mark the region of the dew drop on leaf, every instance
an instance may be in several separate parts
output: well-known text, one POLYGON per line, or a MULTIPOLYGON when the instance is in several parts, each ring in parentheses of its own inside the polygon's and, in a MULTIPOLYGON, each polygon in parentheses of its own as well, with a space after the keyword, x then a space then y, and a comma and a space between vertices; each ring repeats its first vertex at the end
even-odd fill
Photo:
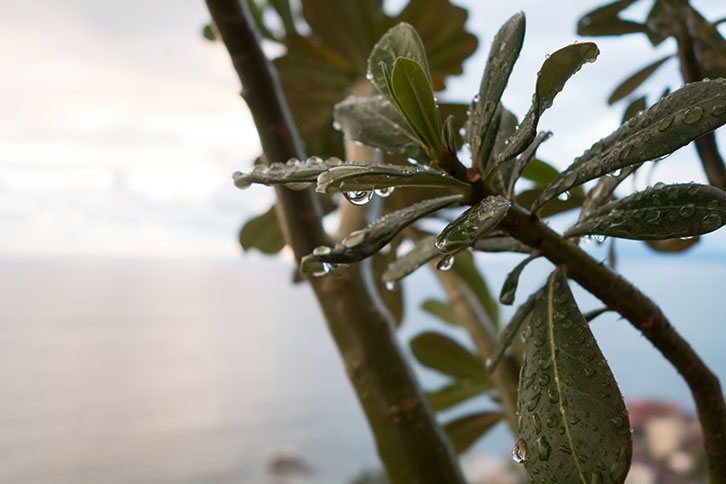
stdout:
POLYGON ((569 191, 566 191, 562 193, 557 197, 560 201, 565 202, 570 198, 570 194, 569 191))
POLYGON ((380 188, 382 189, 377 189, 374 191, 376 195, 385 198, 389 196, 394 192, 395 188, 395 187, 390 186, 392 187, 380 188))
POLYGON ((715 230, 721 226, 722 222, 721 217, 717 214, 713 213, 707 215, 702 218, 701 224, 703 228, 710 231, 715 230))
POLYGON ((689 203, 683 206, 679 209, 679 213, 682 217, 687 218, 689 218, 693 216, 696 212, 696 208, 694 204, 689 203))
POLYGON ((521 464, 526 461, 526 446, 523 440, 519 440, 512 449, 511 454, 512 460, 516 463, 521 464))
POLYGON ((359 206, 367 204, 371 200, 373 195, 373 191, 353 191, 349 192, 345 192, 344 195, 349 202, 355 205, 359 206))
POLYGON ((436 269, 443 271, 448 271, 453 265, 454 260, 454 256, 452 255, 446 255, 440 259, 436 265, 436 269))
POLYGON ((385 283, 385 288, 389 291, 391 291, 395 290, 396 287, 396 283, 393 281, 389 281, 385 283))
POLYGON ((660 132, 664 131, 669 128, 672 124, 675 118, 671 116, 671 117, 663 119, 658 125, 657 127, 660 132))
POLYGON ((703 107, 698 106, 694 106, 685 111, 682 118, 683 123, 688 125, 693 124, 699 121, 703 117, 704 111, 703 107))
POLYGON ((551 451, 551 445, 544 436, 541 436, 537 439, 538 457, 540 461, 545 461, 549 458, 551 451))

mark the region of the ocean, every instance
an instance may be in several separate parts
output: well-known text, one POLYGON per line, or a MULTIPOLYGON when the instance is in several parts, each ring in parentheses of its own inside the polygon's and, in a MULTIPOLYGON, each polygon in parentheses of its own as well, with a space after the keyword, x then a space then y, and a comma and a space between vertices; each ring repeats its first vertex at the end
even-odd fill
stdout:
MULTIPOLYGON (((267 474, 273 456, 300 456, 315 472, 315 483, 344 483, 361 470, 379 468, 372 440, 309 288, 292 284, 290 261, 247 255, 239 259, 2 259, 0 268, 0 482, 18 484, 161 484, 165 483, 268 484, 289 482, 267 474)), ((724 261, 706 257, 653 258, 635 250, 622 257, 619 269, 656 301, 719 377, 726 376, 723 330, 724 261)), ((643 337, 613 314, 605 314, 591 325, 627 399, 655 398, 678 402, 687 410, 693 409, 686 386, 643 337)), ((422 300, 439 293, 431 274, 415 274, 408 287, 407 318, 399 333, 402 344, 424 328, 452 331, 417 308, 422 300)), ((477 444, 474 452, 504 457, 514 442, 501 424, 477 444)), ((517 258, 506 256, 482 260, 494 293, 517 258)), ((545 279, 548 264, 538 261, 523 273, 517 303, 545 279)), ((460 413, 493 405, 482 397, 442 416, 444 420, 460 413)), ((432 389, 445 382, 444 378, 417 366, 424 385, 432 389)), ((583 311, 598 307, 593 298, 576 289, 583 311)), ((466 334, 453 332, 466 345, 466 334)))

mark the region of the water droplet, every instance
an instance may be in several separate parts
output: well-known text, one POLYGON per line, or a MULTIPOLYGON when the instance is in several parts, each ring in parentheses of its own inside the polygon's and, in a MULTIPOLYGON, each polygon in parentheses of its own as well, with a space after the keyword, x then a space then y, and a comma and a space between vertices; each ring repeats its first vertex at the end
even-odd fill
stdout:
POLYGON ((617 452, 616 461, 611 467, 609 476, 613 482, 619 482, 622 477, 627 470, 628 464, 628 455, 624 447, 620 447, 617 452))
POLYGON ((550 455, 551 451, 551 445, 544 436, 540 436, 537 440, 538 456, 539 460, 544 461, 548 459, 550 455))
POLYGON ((454 256, 452 255, 446 255, 440 259, 436 264, 436 268, 441 271, 448 271, 453 265, 454 260, 454 256))
POLYGON ((562 193, 557 197, 559 201, 565 202, 570 199, 570 195, 569 191, 566 191, 562 193))
POLYGON ((366 79, 371 80, 373 80, 373 75, 369 70, 366 74, 366 79))
POLYGON ((547 385, 550 381, 550 379, 549 375, 542 373, 544 374, 540 374, 540 375, 537 382, 539 386, 543 387, 547 385))
POLYGON ((704 109, 699 106, 694 106, 685 111, 682 118, 683 123, 689 125, 693 124, 699 121, 703 117, 704 109))
POLYGON ((463 127, 461 127, 458 132, 461 137, 465 137, 466 135, 466 129, 463 127))
POLYGON ((568 375, 564 380, 564 383, 568 386, 572 386, 574 382, 571 376, 568 375))
POLYGON ((313 251, 313 255, 318 257, 325 256, 329 255, 332 251, 332 248, 325 246, 317 246, 313 251))
POLYGON ((703 217, 701 224, 706 231, 712 231, 718 229, 722 224, 721 218, 718 214, 712 213, 703 217))
POLYGON ((396 289, 396 282, 394 281, 389 281, 385 283, 385 287, 388 291, 392 291, 396 289))
POLYGON ((519 440, 513 447, 511 452, 512 460, 516 463, 521 464, 526 461, 526 445, 523 440, 519 440))
POLYGON ((557 424, 559 420, 557 415, 553 414, 548 417, 548 418, 546 422, 547 427, 550 428, 554 428, 557 424))
POLYGON ((595 370, 591 369, 593 368, 585 367, 584 369, 585 375, 589 378, 590 378, 595 375, 595 370))
POLYGON ((531 415, 532 418, 536 433, 541 433, 542 429, 542 425, 539 417, 536 413, 531 415))
POLYGON ((591 239, 599 245, 603 244, 605 242, 606 238, 607 237, 601 234, 594 234, 591 239))
POLYGON ((394 192, 395 188, 396 187, 390 186, 392 187, 387 187, 374 190, 374 193, 379 196, 385 198, 389 196, 394 192))
POLYGON ((354 231, 344 238, 342 242, 343 246, 350 249, 355 247, 363 243, 366 238, 366 233, 367 233, 365 229, 362 230, 354 231))
POLYGON ((660 132, 664 131, 669 128, 672 124, 674 120, 673 116, 666 118, 661 121, 660 122, 657 127, 660 132))
POLYGON ((337 131, 342 131, 342 126, 339 121, 335 120, 334 120, 332 124, 333 129, 337 131))
POLYGON ((373 195, 373 191, 351 191, 349 192, 344 192, 344 195, 347 200, 354 205, 358 205, 359 206, 367 204, 371 200, 373 195))
POLYGON ((715 199, 706 203, 705 208, 709 210, 715 210, 717 207, 718 209, 719 201, 715 199))
POLYGON ((696 212, 696 208, 694 204, 689 203, 683 206, 679 209, 679 213, 682 217, 687 218, 689 218, 693 216, 696 212))
POLYGON ((323 163, 323 159, 321 157, 317 156, 312 156, 307 159, 308 164, 314 165, 315 164, 321 164, 323 163))
POLYGON ((528 402, 527 406, 527 410, 531 412, 532 411, 536 408, 539 402, 541 396, 541 392, 538 392, 532 396, 528 402))
POLYGON ((594 471, 591 475, 590 484, 601 484, 603 483, 602 478, 599 472, 594 471))
POLYGON ((713 107, 711 111, 711 115, 714 117, 718 117, 723 116, 726 112, 726 105, 718 105, 713 107))

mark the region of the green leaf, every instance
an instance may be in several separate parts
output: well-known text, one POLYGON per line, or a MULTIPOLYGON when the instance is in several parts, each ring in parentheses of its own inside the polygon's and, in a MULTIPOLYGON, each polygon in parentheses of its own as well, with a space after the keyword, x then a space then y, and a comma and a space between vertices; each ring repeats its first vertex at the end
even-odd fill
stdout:
POLYGON ((625 109, 621 124, 624 123, 637 114, 642 111, 645 111, 646 107, 646 100, 645 95, 641 97, 636 99, 625 109))
MULTIPOLYGON (((493 121, 492 130, 496 128, 496 135, 490 156, 486 166, 491 166, 507 146, 508 139, 515 134, 518 123, 516 116, 510 111, 500 104, 493 121)), ((506 193, 513 163, 511 160, 502 164, 495 172, 492 182, 492 187, 500 193, 506 193)), ((488 133, 492 133, 491 129, 488 133)))
POLYGON ((457 453, 461 453, 465 451, 494 425, 503 418, 503 414, 494 412, 484 412, 466 416, 447 423, 444 427, 445 432, 447 433, 457 453))
POLYGON ((464 29, 468 15, 467 10, 453 4, 448 0, 428 0, 426 1, 409 1, 406 7, 394 21, 399 22, 407 22, 414 26, 426 47, 433 85, 435 90, 443 90, 445 77, 449 75, 461 74, 464 60, 476 51, 477 41, 475 36, 464 29))
POLYGON ((513 16, 502 26, 493 40, 478 94, 475 98, 470 109, 470 115, 467 122, 465 140, 470 146, 473 166, 478 167, 483 174, 485 170, 485 164, 489 157, 492 147, 492 143, 485 143, 486 139, 494 140, 495 130, 490 137, 488 133, 492 126, 492 121, 515 63, 520 54, 525 32, 525 18, 524 13, 520 12, 513 16))
POLYGON ((532 106, 519 127, 518 131, 510 138, 508 144, 492 165, 488 167, 487 176, 500 164, 520 153, 534 140, 539 119, 543 112, 551 106, 555 97, 563 88, 568 79, 574 75, 584 64, 595 61, 600 51, 594 43, 586 42, 569 45, 551 54, 545 61, 537 75, 537 81, 532 106))
POLYGON ((579 222, 565 233, 565 237, 595 234, 638 240, 659 240, 678 237, 689 237, 714 231, 726 223, 726 193, 709 185, 687 184, 661 185, 656 188, 647 189, 601 207, 589 213, 584 220, 579 222))
MULTIPOLYGON (((539 210, 538 214, 541 218, 545 218, 565 212, 576 208, 580 208, 585 198, 584 189, 580 186, 570 189, 568 197, 557 198, 553 199, 548 202, 539 210)), ((522 206, 526 207, 531 206, 534 202, 543 193, 544 189, 539 188, 526 190, 517 195, 517 203, 522 206)))
POLYGON ((318 157, 311 157, 303 162, 296 159, 292 159, 285 163, 274 163, 268 166, 264 165, 255 165, 251 173, 236 172, 233 176, 235 185, 241 189, 247 188, 253 183, 269 185, 283 184, 294 190, 302 190, 317 182, 318 176, 332 167, 343 165, 342 161, 335 157, 324 160, 318 157))
POLYGON ((590 212, 608 202, 617 186, 624 180, 636 171, 642 165, 638 164, 624 168, 616 175, 610 175, 601 177, 595 186, 588 193, 581 205, 582 209, 579 217, 579 221, 585 219, 590 212))
POLYGON ((388 243, 404 228, 419 219, 423 217, 462 200, 460 194, 426 200, 387 214, 374 221, 365 228, 351 233, 333 247, 320 246, 316 248, 311 257, 321 262, 332 263, 348 263, 362 260, 376 253, 388 243))
POLYGON ((443 334, 435 332, 423 332, 410 341, 411 350, 419 362, 425 366, 445 374, 462 379, 480 383, 488 382, 489 378, 480 359, 454 340, 443 334))
POLYGON ((371 264, 376 288, 382 301, 395 322, 396 326, 400 326, 403 320, 404 310, 403 291, 401 285, 393 284, 388 284, 383 280, 382 275, 391 262, 395 259, 395 251, 393 247, 388 253, 384 254, 380 251, 373 255, 371 264))
POLYGON ((526 322, 534 307, 536 299, 541 295, 541 290, 530 295, 526 301, 520 305, 510 321, 500 333, 497 339, 495 346, 486 362, 486 368, 489 373, 493 372, 514 338, 519 331, 522 325, 526 322))
POLYGON ((274 254, 280 251, 284 247, 285 242, 276 213, 274 205, 264 213, 247 221, 240 231, 239 238, 241 245, 245 251, 255 248, 266 254, 274 254))
POLYGON ((612 104, 627 96, 640 86, 647 79, 663 64, 668 60, 674 56, 672 55, 668 55, 650 64, 633 74, 622 82, 613 92, 608 99, 608 104, 612 104))
POLYGON ((512 166, 508 186, 507 195, 511 198, 514 194, 514 186, 530 162, 533 161, 537 150, 541 144, 552 136, 552 132, 549 131, 545 132, 540 132, 533 141, 515 160, 512 166))
POLYGON ((449 115, 446 119, 442 126, 442 138, 444 142, 444 145, 448 152, 453 153, 457 153, 456 133, 454 125, 454 115, 449 115))
POLYGON ((473 245, 475 241, 495 229, 499 223, 507 214, 512 203, 497 194, 496 196, 489 196, 466 211, 445 227, 436 240, 436 249, 445 254, 453 254, 465 248, 473 245))
POLYGON ((492 297, 485 281, 477 269, 474 258, 471 252, 467 250, 463 250, 456 254, 451 271, 459 277, 474 294, 476 296, 495 327, 498 325, 499 317, 499 308, 496 300, 492 297))
POLYGON ((623 399, 613 375, 571 293, 563 270, 559 268, 551 274, 540 298, 535 303, 530 323, 523 333, 526 338, 518 392, 518 428, 520 439, 518 447, 528 474, 544 480, 556 479, 560 482, 623 482, 630 464, 632 447, 628 416, 623 399))
POLYGON ((333 167, 318 176, 316 191, 321 193, 363 191, 403 186, 412 187, 427 187, 450 188, 466 194, 472 188, 467 184, 460 181, 433 167, 406 165, 395 165, 352 163, 347 163, 333 167))
POLYGON ((380 66, 382 64, 392 68, 398 58, 405 57, 421 67, 430 83, 428 63, 423 43, 415 29, 409 23, 401 23, 389 29, 374 46, 368 59, 368 76, 379 90, 392 104, 396 104, 391 90, 380 66))
POLYGON ((450 303, 446 303, 438 300, 428 299, 421 306, 423 310, 447 323, 455 326, 459 326, 459 316, 453 308, 450 303))
POLYGON ((618 17, 618 13, 637 1, 638 0, 619 0, 598 8, 585 14, 578 22, 577 33, 582 36, 613 36, 647 31, 646 26, 629 20, 623 20, 618 17))
POLYGON ((499 299, 500 303, 507 305, 513 304, 515 296, 516 289, 518 285, 520 274, 529 262, 530 262, 541 255, 539 253, 535 253, 526 258, 522 261, 507 275, 501 290, 499 299))
POLYGON ((695 139, 723 125, 726 121, 726 79, 702 81, 689 84, 667 96, 643 113, 632 118, 613 133, 597 142, 588 150, 578 158, 549 185, 535 203, 533 209, 536 210, 549 200, 572 187, 625 167, 665 156, 695 139))
POLYGON ((429 236, 417 242, 412 250, 406 254, 396 259, 391 263, 383 274, 382 279, 384 283, 393 283, 404 278, 429 261, 440 255, 434 246, 435 236, 429 236))
POLYGON ((217 35, 214 28, 211 24, 205 24, 202 30, 202 34, 205 39, 213 42, 217 40, 217 35))
POLYGON ((427 162, 431 159, 426 152, 425 148, 411 130, 406 121, 397 108, 381 95, 369 97, 350 96, 335 106, 334 118, 343 132, 349 138, 386 151, 403 155, 421 162, 427 162))
POLYGON ((442 388, 434 392, 427 393, 428 400, 434 410, 439 411, 445 410, 460 403, 465 400, 481 394, 491 389, 492 387, 491 381, 481 382, 476 383, 466 380, 458 380, 453 383, 442 388))
POLYGON ((394 97, 413 132, 428 149, 429 157, 443 149, 443 141, 441 137, 441 124, 437 107, 435 103, 431 84, 428 75, 416 61, 401 56, 395 61, 391 77, 391 83, 394 97))
POLYGON ((527 164, 522 173, 522 177, 534 182, 539 187, 544 187, 557 177, 559 173, 554 167, 543 161, 535 158, 527 164))
POLYGON ((531 253, 532 249, 527 245, 522 243, 513 237, 502 234, 495 234, 484 238, 480 239, 475 242, 473 249, 477 251, 490 252, 508 252, 531 253))

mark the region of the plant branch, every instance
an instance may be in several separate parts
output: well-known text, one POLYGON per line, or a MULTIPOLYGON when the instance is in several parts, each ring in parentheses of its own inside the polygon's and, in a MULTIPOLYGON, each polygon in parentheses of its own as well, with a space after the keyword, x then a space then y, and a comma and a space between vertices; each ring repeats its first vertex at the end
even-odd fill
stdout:
MULTIPOLYGON (((363 280, 359 267, 355 266, 339 277, 324 277, 311 280, 312 285, 374 434, 379 452, 391 482, 395 484, 421 483, 426 484, 453 483, 465 484, 450 444, 438 424, 396 341, 391 322, 375 305, 363 280)), ((304 158, 302 146, 284 97, 276 72, 261 50, 256 32, 245 6, 238 0, 206 0, 208 8, 221 34, 243 86, 243 94, 255 122, 268 162, 282 162, 292 157, 304 158)), ((322 227, 319 207, 311 191, 295 192, 278 187, 277 191, 280 220, 286 237, 298 259, 329 240, 322 227)))
POLYGON ((644 335, 680 373, 688 385, 694 398, 704 437, 704 442, 712 483, 726 483, 726 407, 719 380, 671 325, 658 306, 629 282, 592 258, 575 244, 564 240, 534 215, 515 204, 501 225, 503 229, 522 242, 539 251, 554 264, 566 266, 568 276, 597 297, 610 308, 617 311, 644 335))

